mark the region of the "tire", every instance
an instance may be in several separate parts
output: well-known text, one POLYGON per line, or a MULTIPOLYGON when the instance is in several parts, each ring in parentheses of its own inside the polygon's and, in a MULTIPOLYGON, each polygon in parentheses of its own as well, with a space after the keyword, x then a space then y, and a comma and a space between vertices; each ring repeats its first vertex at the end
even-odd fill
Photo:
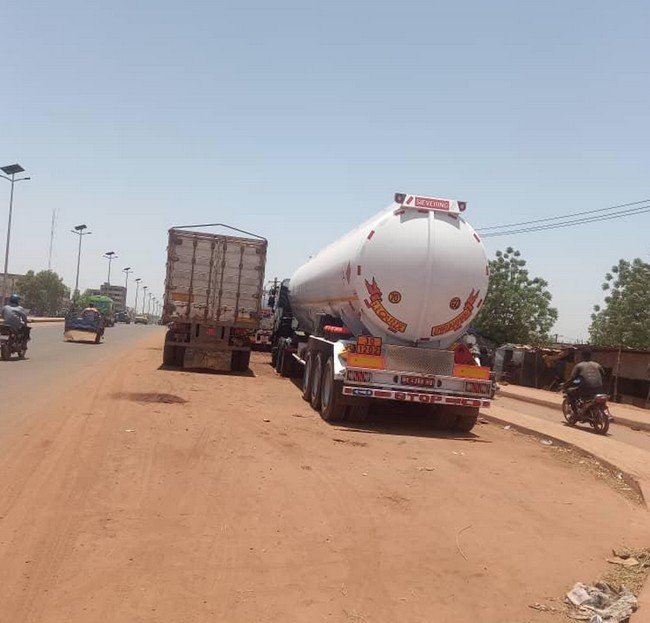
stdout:
POLYGON ((242 356, 241 358, 242 352, 240 351, 232 351, 231 354, 231 369, 230 367, 231 372, 239 372, 243 371, 242 366, 242 356))
POLYGON ((369 418, 369 403, 365 401, 363 403, 354 405, 348 406, 348 409, 346 419, 347 422, 352 422, 361 423, 366 422, 369 418))
POLYGON ((302 399, 309 402, 311 398, 311 375, 313 363, 313 358, 312 353, 308 352, 306 355, 304 367, 303 371, 302 390, 302 399))
POLYGON ((453 426, 453 430, 467 433, 471 431, 475 425, 478 419, 478 409, 468 409, 468 411, 473 411, 470 413, 462 413, 458 415, 456 421, 453 426))
POLYGON ((184 363, 185 349, 178 346, 174 346, 174 358, 173 365, 179 368, 184 368, 184 363))
POLYGON ((8 344, 5 344, 1 347, 0 352, 0 357, 5 361, 9 360, 11 355, 10 349, 8 344))
POLYGON ((276 372, 280 373, 281 368, 280 368, 282 361, 285 345, 283 340, 278 345, 275 358, 274 364, 274 368, 276 372))
POLYGON ((174 366, 174 351, 175 347, 173 342, 169 339, 171 331, 167 331, 165 335, 165 342, 163 346, 163 366, 174 366))
POLYGON ((600 406, 592 407, 591 413, 592 417, 590 420, 591 425, 596 433, 603 435, 607 434, 609 427, 609 417, 607 411, 600 406))
POLYGON ((163 349, 163 366, 173 366, 175 363, 175 350, 176 348, 172 342, 168 341, 168 336, 166 336, 163 349))
POLYGON ((278 365, 280 376, 284 378, 288 378, 292 377, 293 369, 293 364, 294 360, 291 351, 290 353, 286 346, 282 350, 279 356, 278 361, 278 365))
POLYGON ((311 385, 310 392, 310 404, 315 410, 320 411, 321 403, 322 371, 323 373, 323 356, 321 353, 317 353, 313 358, 313 363, 312 365, 310 385, 311 385))
POLYGON ((570 426, 574 426, 577 421, 577 417, 571 408, 571 406, 568 398, 565 397, 562 404, 562 409, 564 417, 566 421, 570 426))
POLYGON ((321 415, 324 420, 330 422, 336 422, 345 420, 346 414, 346 405, 341 403, 342 382, 334 380, 334 365, 333 358, 331 355, 326 362, 322 372, 321 383, 321 415))
POLYGON ((454 430, 459 416, 453 413, 443 412, 434 414, 434 426, 436 430, 445 431, 454 430))
POLYGON ((245 372, 248 370, 250 361, 250 351, 232 351, 231 362, 231 371, 238 372, 245 372))

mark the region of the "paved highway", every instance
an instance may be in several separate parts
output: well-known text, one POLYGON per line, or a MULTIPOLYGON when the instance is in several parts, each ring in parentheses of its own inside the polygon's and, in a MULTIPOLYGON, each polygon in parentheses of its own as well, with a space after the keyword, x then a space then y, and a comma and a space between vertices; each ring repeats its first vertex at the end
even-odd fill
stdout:
POLYGON ((24 360, 20 360, 14 355, 10 361, 0 361, 0 430, 13 418, 44 407, 47 402, 47 397, 68 389, 69 383, 62 383, 73 378, 78 380, 81 390, 85 380, 92 374, 95 364, 114 358, 119 366, 119 355, 141 338, 159 331, 162 342, 164 329, 158 326, 128 325, 120 324, 106 330, 104 341, 100 344, 63 342, 63 323, 43 323, 32 325, 32 338, 29 344, 27 356, 24 360))

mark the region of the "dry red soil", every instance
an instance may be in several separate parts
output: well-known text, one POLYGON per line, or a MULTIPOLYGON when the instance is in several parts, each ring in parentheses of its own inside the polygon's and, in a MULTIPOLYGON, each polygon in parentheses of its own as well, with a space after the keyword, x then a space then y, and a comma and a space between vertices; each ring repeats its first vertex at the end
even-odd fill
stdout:
POLYGON ((603 572, 612 546, 648 544, 647 512, 575 466, 557 459, 553 448, 493 425, 481 424, 467 437, 455 438, 436 433, 422 418, 383 417, 379 423, 348 427, 329 426, 304 402, 293 382, 277 377, 264 354, 254 355, 251 375, 235 376, 161 370, 160 335, 147 337, 120 362, 105 361, 88 384, 79 389, 65 378, 45 410, 29 408, 43 398, 36 387, 0 441, 0 623, 179 622, 314 622, 319 621, 517 623, 549 620, 549 615, 528 608, 537 601, 559 607, 563 593, 577 581, 593 581, 603 572))

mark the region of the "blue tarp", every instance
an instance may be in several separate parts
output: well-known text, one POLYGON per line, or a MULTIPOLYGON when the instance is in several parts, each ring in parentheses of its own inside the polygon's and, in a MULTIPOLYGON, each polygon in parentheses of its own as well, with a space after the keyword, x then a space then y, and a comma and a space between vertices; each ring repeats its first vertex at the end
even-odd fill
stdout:
POLYGON ((82 312, 72 312, 67 315, 65 319, 64 328, 65 331, 72 330, 79 330, 96 332, 103 328, 103 319, 99 313, 88 311, 82 312))

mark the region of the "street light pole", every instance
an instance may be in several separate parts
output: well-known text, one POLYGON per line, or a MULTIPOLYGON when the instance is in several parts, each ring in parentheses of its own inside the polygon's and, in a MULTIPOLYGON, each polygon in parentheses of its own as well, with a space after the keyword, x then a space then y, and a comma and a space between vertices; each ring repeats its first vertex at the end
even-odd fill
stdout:
POLYGON ((10 245, 10 239, 12 218, 12 214, 14 190, 14 185, 16 182, 30 180, 30 177, 25 177, 16 179, 14 175, 25 171, 18 163, 0 168, 6 175, 0 175, 3 178, 9 181, 11 185, 8 222, 3 276, 2 289, 2 298, 0 303, 4 304, 6 296, 6 287, 8 268, 8 264, 10 245))
POLYGON ((146 314, 145 313, 145 302, 147 294, 147 290, 148 288, 147 286, 143 286, 143 294, 142 311, 142 315, 146 314))
POLYGON ((128 285, 128 280, 129 274, 133 272, 130 267, 127 267, 122 270, 125 274, 125 286, 124 307, 124 311, 126 311, 127 307, 128 285))
POLYGON ((75 226, 71 232, 79 236, 77 266, 76 273, 75 288, 73 294, 73 302, 77 299, 79 292, 78 288, 79 284, 80 261, 81 251, 81 245, 83 236, 91 234, 93 232, 85 231, 87 227, 84 223, 79 225, 75 226))
POLYGON ((114 251, 110 251, 105 253, 103 257, 108 259, 108 276, 107 283, 110 287, 110 284, 111 264, 113 260, 118 258, 118 257, 114 251))
POLYGON ((137 309, 138 297, 140 283, 142 280, 141 278, 137 278, 135 279, 136 287, 136 291, 134 309, 135 314, 137 315, 138 311, 137 309))

